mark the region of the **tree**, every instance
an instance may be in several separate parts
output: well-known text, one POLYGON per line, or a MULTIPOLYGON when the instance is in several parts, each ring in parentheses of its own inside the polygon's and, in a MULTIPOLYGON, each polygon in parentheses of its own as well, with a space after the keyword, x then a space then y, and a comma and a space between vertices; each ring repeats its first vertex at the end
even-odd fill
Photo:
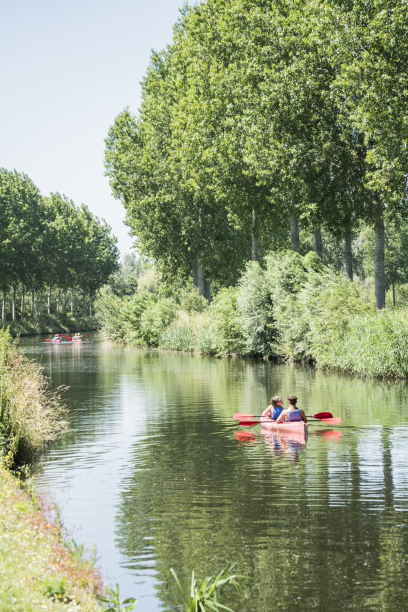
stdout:
POLYGON ((406 119, 408 104, 407 96, 408 78, 406 69, 408 34, 406 27, 408 8, 403 0, 354 0, 340 5, 339 10, 346 17, 341 44, 341 71, 337 83, 337 95, 347 119, 362 136, 366 149, 364 181, 374 203, 376 304, 377 309, 384 308, 386 286, 384 212, 394 213, 405 208, 407 201, 407 190, 408 160, 407 156, 408 130, 406 119))

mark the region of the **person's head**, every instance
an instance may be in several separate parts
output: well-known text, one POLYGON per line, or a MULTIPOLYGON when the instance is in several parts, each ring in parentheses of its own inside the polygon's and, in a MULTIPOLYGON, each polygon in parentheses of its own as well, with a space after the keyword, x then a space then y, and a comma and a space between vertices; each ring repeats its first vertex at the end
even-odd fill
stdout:
POLYGON ((298 398, 294 395, 290 395, 289 397, 288 395, 288 400, 291 406, 296 406, 298 398))
POLYGON ((272 406, 277 407, 283 404, 283 402, 282 398, 278 396, 274 396, 271 400, 271 404, 272 406))

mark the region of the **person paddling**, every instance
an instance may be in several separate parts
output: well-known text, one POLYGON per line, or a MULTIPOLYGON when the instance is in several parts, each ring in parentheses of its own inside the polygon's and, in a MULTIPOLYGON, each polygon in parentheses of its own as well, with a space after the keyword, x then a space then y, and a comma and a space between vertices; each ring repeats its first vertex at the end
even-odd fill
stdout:
POLYGON ((262 414, 262 417, 270 418, 271 420, 276 421, 281 414, 283 410, 283 402, 282 398, 278 396, 274 396, 270 401, 270 405, 266 408, 262 414))
POLYGON ((284 422, 292 422, 301 421, 308 422, 304 411, 297 407, 297 397, 294 395, 289 395, 288 400, 290 405, 287 409, 282 411, 280 415, 275 422, 278 424, 284 422))

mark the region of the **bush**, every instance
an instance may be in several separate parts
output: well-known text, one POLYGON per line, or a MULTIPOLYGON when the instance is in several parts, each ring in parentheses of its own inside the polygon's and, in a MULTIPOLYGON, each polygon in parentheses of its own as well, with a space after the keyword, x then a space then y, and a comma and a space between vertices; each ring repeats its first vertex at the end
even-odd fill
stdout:
POLYGON ((139 338, 142 343, 151 346, 158 346, 161 333, 173 322, 177 314, 177 304, 172 298, 163 298, 156 301, 151 300, 147 303, 145 303, 145 307, 141 313, 140 318, 139 338))
POLYGON ((155 304, 157 297, 149 293, 145 292, 143 293, 137 293, 124 301, 118 316, 120 325, 123 330, 124 335, 123 340, 127 342, 131 342, 139 344, 144 344, 143 334, 141 333, 142 318, 145 312, 155 304))
POLYGON ((121 313, 123 306, 123 299, 115 295, 111 289, 107 286, 102 288, 98 297, 95 301, 94 307, 99 326, 103 329, 104 333, 108 339, 115 341, 124 341, 126 333, 126 323, 125 318, 121 317, 121 313))
POLYGON ((268 355, 272 354, 272 345, 275 335, 275 331, 273 313, 273 307, 270 288, 268 284, 266 275, 258 263, 250 261, 239 283, 237 299, 238 311, 238 318, 242 333, 242 339, 243 349, 246 354, 253 355, 268 355))
POLYGON ((234 288, 226 288, 219 291, 211 304, 208 312, 209 330, 211 337, 212 350, 209 352, 226 353, 238 353, 242 354, 244 350, 244 346, 242 333, 242 329, 239 318, 237 299, 237 290, 234 288))

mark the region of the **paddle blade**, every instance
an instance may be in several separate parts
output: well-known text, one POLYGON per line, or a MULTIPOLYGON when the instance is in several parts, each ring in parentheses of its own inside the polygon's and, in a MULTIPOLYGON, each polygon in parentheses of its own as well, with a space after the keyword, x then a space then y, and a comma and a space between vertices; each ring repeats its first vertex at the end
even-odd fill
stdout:
POLYGON ((245 432, 239 431, 241 432, 235 432, 234 435, 235 439, 240 442, 252 442, 257 440, 257 437, 253 434, 249 432, 245 432))
POLYGON ((51 339, 49 338, 44 340, 47 342, 50 342, 51 339))
POLYGON ((256 416, 244 413, 235 413, 233 416, 234 419, 238 421, 249 419, 253 420, 255 417, 256 416))
POLYGON ((327 418, 323 419, 319 419, 319 421, 327 425, 336 425, 341 423, 343 421, 339 418, 327 418))
POLYGON ((322 412, 316 414, 309 418, 324 419, 329 418, 333 418, 333 414, 329 412, 322 412))

